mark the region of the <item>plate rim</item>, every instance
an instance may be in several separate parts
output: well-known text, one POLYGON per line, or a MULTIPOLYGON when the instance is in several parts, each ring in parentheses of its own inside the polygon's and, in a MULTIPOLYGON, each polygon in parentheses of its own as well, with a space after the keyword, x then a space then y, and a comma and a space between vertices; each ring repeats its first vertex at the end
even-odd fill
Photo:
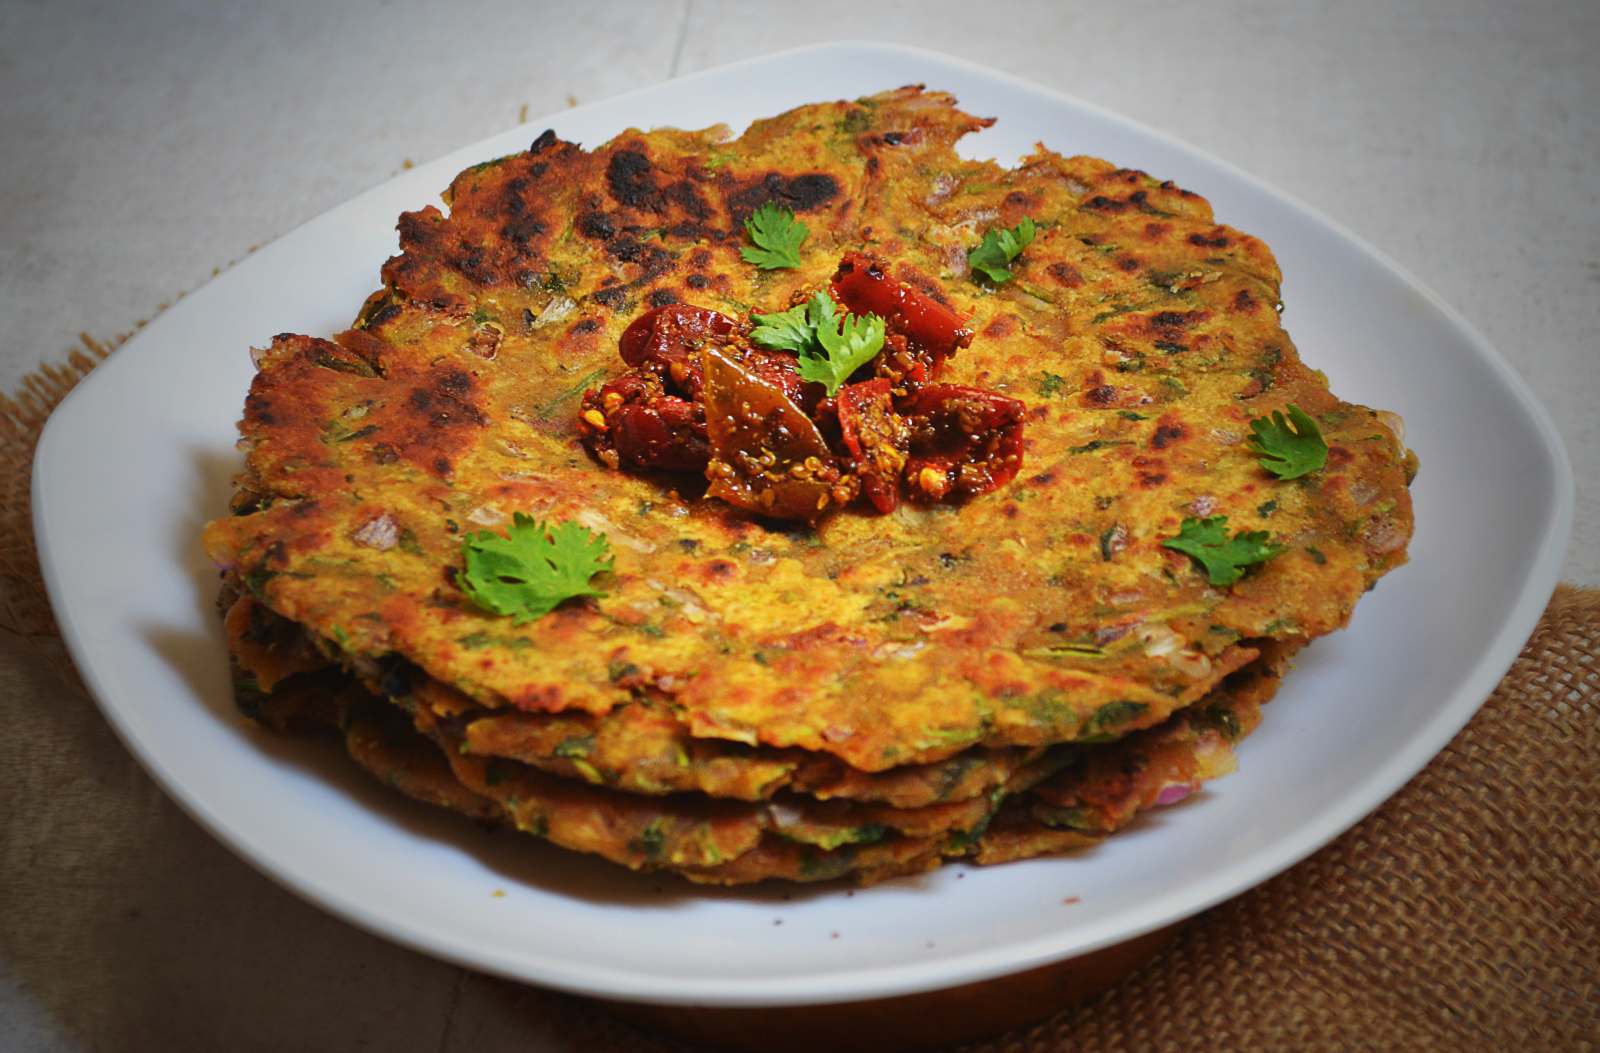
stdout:
MULTIPOLYGON (((1427 765, 1476 713, 1520 653, 1557 585, 1572 526, 1576 490, 1569 457, 1548 412, 1525 382, 1466 318, 1381 250, 1300 199, 1182 139, 1080 98, 959 57, 909 45, 849 40, 802 46, 720 65, 518 124, 521 128, 646 96, 672 84, 752 72, 780 60, 811 60, 834 53, 890 54, 976 77, 1114 122, 1224 171, 1254 193, 1277 199, 1381 267, 1388 278, 1422 296, 1484 364, 1536 435, 1551 470, 1554 499, 1520 591, 1459 688, 1404 748, 1373 770, 1337 809, 1295 833, 1164 898, 1164 909, 1142 913, 1137 923, 1083 938, 1080 926, 925 963, 907 962, 807 977, 745 977, 732 989, 726 980, 673 978, 674 987, 663 991, 660 973, 498 953, 461 945, 408 919, 397 921, 281 862, 271 851, 255 846, 166 768, 153 748, 137 739, 124 717, 62 590, 46 492, 51 460, 85 391, 97 391, 117 370, 96 369, 67 396, 46 421, 35 452, 31 487, 34 535, 44 580, 64 644, 101 712, 124 744, 167 795, 210 834, 278 886, 364 931, 456 965, 581 994, 660 1004, 765 1007, 842 1003, 943 989, 1080 956, 1182 920, 1279 875, 1363 820, 1427 765)), ((393 182, 385 179, 272 240, 277 242, 393 182)), ((143 346, 150 328, 131 337, 127 345, 143 346)), ((435 161, 475 148, 475 143, 448 151, 435 161)))

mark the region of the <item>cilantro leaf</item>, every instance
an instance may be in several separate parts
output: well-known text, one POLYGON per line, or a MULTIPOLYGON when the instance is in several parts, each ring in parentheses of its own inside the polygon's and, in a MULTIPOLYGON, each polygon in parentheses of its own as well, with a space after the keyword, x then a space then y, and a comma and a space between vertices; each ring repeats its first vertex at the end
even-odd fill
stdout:
POLYGON ((1178 536, 1161 542, 1162 546, 1188 555, 1204 567, 1212 585, 1231 585, 1242 577, 1246 566, 1262 563, 1286 550, 1284 546, 1272 544, 1267 531, 1239 532, 1228 538, 1226 515, 1198 519, 1192 517, 1184 519, 1178 536))
POLYGON ((1282 480, 1295 479, 1323 468, 1327 462, 1328 448, 1315 421, 1296 405, 1289 405, 1287 422, 1283 413, 1274 410, 1269 417, 1254 418, 1250 423, 1253 435, 1249 442, 1250 450, 1256 454, 1262 466, 1282 480))
POLYGON ((480 607, 492 613, 511 616, 517 626, 544 616, 569 597, 606 595, 588 584, 594 574, 611 570, 613 563, 607 538, 570 521, 552 525, 518 512, 506 536, 487 531, 466 535, 462 547, 466 570, 456 578, 469 598, 480 607))
POLYGON ((741 254, 745 261, 763 270, 795 268, 800 267, 799 247, 808 235, 808 228, 796 220, 793 211, 766 202, 744 222, 744 227, 754 246, 741 247, 741 254))
MULTIPOLYGON (((807 320, 814 332, 819 333, 824 328, 839 329, 840 307, 826 290, 819 290, 807 304, 807 320)), ((821 353, 820 335, 811 347, 812 353, 821 353)), ((867 317, 878 317, 872 314, 867 317)))
POLYGON ((834 396, 850 375, 877 355, 884 345, 886 334, 885 320, 874 314, 837 316, 831 311, 832 301, 819 293, 808 306, 808 318, 816 327, 816 334, 822 353, 818 354, 815 350, 799 355, 798 372, 803 379, 824 384, 828 396, 834 396), (824 300, 828 309, 821 307, 824 300))
POLYGON ((1010 280, 1013 276, 1008 267, 1035 238, 1036 226, 1030 217, 1024 217, 1013 229, 991 229, 985 233, 982 244, 968 252, 968 265, 974 271, 981 271, 996 285, 1010 280))
POLYGON ((773 349, 791 351, 798 356, 798 372, 803 379, 824 384, 828 395, 833 397, 850 375, 877 355, 884 345, 886 334, 885 320, 876 314, 858 315, 840 313, 838 306, 826 291, 819 291, 805 304, 780 313, 752 315, 757 324, 750 337, 754 343, 773 349))
POLYGON ((802 354, 816 346, 815 327, 808 320, 809 304, 802 304, 783 312, 768 314, 752 313, 752 319, 757 323, 751 335, 752 342, 768 348, 802 354))

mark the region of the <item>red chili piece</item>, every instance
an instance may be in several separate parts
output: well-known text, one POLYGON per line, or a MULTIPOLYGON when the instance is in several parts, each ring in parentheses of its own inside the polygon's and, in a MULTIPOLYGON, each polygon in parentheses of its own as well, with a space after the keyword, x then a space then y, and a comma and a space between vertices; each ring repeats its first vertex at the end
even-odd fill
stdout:
POLYGON ((904 470, 912 495, 924 500, 963 499, 992 491, 1014 478, 1022 463, 1025 404, 991 391, 955 384, 924 385, 901 403, 910 427, 910 456, 904 470))
POLYGON ((680 303, 653 309, 640 316, 625 329, 619 340, 620 355, 630 366, 642 366, 654 362, 666 363, 692 358, 693 353, 710 341, 728 341, 743 334, 744 328, 739 322, 713 310, 680 303))
POLYGON ((701 383, 697 352, 709 343, 727 343, 743 336, 747 329, 737 321, 713 310, 680 303, 668 305, 648 311, 629 325, 618 340, 621 357, 631 366, 647 369, 658 374, 687 399, 697 397, 701 383))
POLYGON ((833 296, 853 314, 875 313, 885 318, 889 330, 906 338, 913 354, 921 353, 931 359, 927 371, 930 376, 949 357, 959 349, 970 345, 974 334, 951 309, 905 283, 891 279, 881 265, 871 257, 859 252, 850 252, 844 256, 832 282, 833 296))
POLYGON ((613 416, 610 424, 615 434, 615 447, 622 463, 644 468, 672 471, 703 471, 709 460, 710 450, 705 435, 704 415, 696 404, 669 395, 648 404, 625 405, 613 416))
POLYGON ((892 512, 899 504, 899 479, 907 463, 911 431, 905 420, 894 410, 891 394, 891 382, 885 378, 842 386, 837 397, 837 410, 842 442, 854 461, 855 470, 861 481, 861 491, 882 514, 892 512))
POLYGON ((631 372, 611 380, 599 390, 585 393, 579 420, 579 434, 595 455, 610 467, 670 471, 703 471, 710 457, 703 410, 697 402, 665 393, 662 378, 651 373, 631 372))

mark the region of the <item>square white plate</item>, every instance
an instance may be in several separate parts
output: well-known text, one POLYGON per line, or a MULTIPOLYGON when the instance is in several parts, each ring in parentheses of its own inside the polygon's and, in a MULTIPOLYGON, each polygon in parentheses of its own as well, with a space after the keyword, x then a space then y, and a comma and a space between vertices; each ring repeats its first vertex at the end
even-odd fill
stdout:
POLYGON ((165 789, 220 839, 273 878, 351 922, 422 951, 508 977, 620 999, 729 1005, 807 1004, 912 993, 1008 973, 1115 943, 1203 909, 1288 867, 1366 815, 1424 765, 1466 722, 1516 656, 1554 586, 1571 525, 1572 476, 1555 431, 1527 388, 1455 312, 1349 233, 1223 162, 1102 110, 958 60, 905 48, 848 43, 810 48, 730 66, 535 121, 405 173, 269 245, 170 309, 96 370, 53 415, 38 447, 34 479, 35 529, 55 611, 73 656, 111 723, 165 789), (395 217, 430 201, 467 164, 524 149, 543 127, 592 146, 627 127, 734 125, 814 100, 857 96, 916 81, 956 93, 966 111, 1000 118, 996 127, 963 141, 963 153, 1012 161, 1037 142, 1138 167, 1209 197, 1220 220, 1266 239, 1285 271, 1286 324, 1302 353, 1345 399, 1399 411, 1421 460, 1412 561, 1361 603, 1350 629, 1310 647, 1241 755, 1241 771, 1183 806, 1152 816, 1096 850, 986 870, 961 866, 849 894, 842 888, 713 892, 636 874, 512 835, 490 835, 372 785, 333 748, 261 733, 233 712, 221 629, 212 608, 216 579, 196 540, 202 523, 226 509, 237 419, 252 372, 248 351, 282 330, 326 335, 347 326, 395 246, 395 217))

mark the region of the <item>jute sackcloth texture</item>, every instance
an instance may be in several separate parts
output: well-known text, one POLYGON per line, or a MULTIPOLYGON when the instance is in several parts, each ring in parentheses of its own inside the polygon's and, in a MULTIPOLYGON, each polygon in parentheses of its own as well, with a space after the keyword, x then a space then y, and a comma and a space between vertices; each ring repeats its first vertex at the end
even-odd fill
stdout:
MULTIPOLYGON (((1377 812, 1330 846, 1279 877, 1191 922, 1160 955, 1101 998, 1063 1011, 1039 1026, 967 1047, 980 1052, 1197 1050, 1600 1050, 1600 624, 1600 591, 1561 587, 1513 668, 1473 720, 1428 767, 1377 812)), ((0 406, 0 470, 6 502, 0 520, 0 631, 34 637, 53 635, 29 528, 28 477, 34 443, 51 408, 106 352, 89 340, 66 366, 43 370, 0 406)), ((559 1027, 575 1049, 682 1050, 682 1045, 638 1033, 578 1001, 505 985, 506 993, 559 1027)))

